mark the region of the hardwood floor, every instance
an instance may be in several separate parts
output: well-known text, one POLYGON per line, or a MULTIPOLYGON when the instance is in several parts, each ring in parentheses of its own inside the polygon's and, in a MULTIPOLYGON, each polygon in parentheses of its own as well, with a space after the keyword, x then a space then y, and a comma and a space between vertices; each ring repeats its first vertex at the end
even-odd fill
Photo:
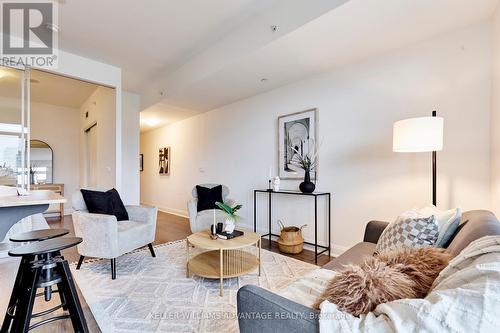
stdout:
MULTIPOLYGON (((158 212, 156 234, 154 244, 160 244, 178 240, 184 239, 191 234, 188 219, 174 215, 161 212, 158 212)), ((64 228, 70 230, 70 235, 74 235, 73 225, 71 216, 66 216, 62 219, 58 218, 52 219, 47 219, 48 222, 51 228, 64 228)), ((70 263, 78 260, 79 256, 75 247, 63 251, 63 254, 70 263)))
MULTIPOLYGON (((159 244, 184 239, 191 233, 188 219, 167 213, 159 212, 158 217, 157 229, 154 244, 159 244)), ((7 258, 5 259, 0 259, 0 293, 0 320, 3 321, 4 316, 12 288, 19 263, 19 259, 7 258)), ((70 320, 63 320, 47 324, 31 331, 39 333, 44 332, 52 333, 65 332, 73 332, 70 320)), ((90 310, 88 305, 78 289, 78 293, 90 332, 101 332, 90 310)), ((71 216, 66 216, 63 218, 47 219, 51 228, 65 228, 71 231, 69 235, 74 235, 74 231, 71 216)), ((52 307, 60 303, 57 293, 49 303, 39 299, 35 303, 34 311, 38 312, 52 307)), ((305 250, 299 255, 290 255, 288 256, 314 264, 314 252, 305 250)), ((62 251, 62 253, 69 262, 76 262, 79 257, 76 247, 62 251)), ((262 245, 264 249, 269 249, 274 252, 279 252, 276 242, 271 242, 270 249, 268 240, 263 240, 262 245)), ((331 259, 327 256, 323 255, 318 258, 318 265, 323 265, 331 259)), ((49 315, 49 317, 62 311, 59 310, 49 315)))
MULTIPOLYGON (((299 254, 295 255, 290 254, 280 253, 278 247, 278 243, 275 241, 271 241, 271 248, 269 245, 269 241, 266 237, 266 239, 262 239, 262 248, 274 252, 279 253, 285 256, 297 259, 309 263, 314 264, 314 251, 307 250, 303 250, 303 252, 299 254)), ((319 255, 317 265, 322 266, 329 262, 333 258, 326 255, 319 255)), ((322 250, 318 250, 319 253, 322 250)))

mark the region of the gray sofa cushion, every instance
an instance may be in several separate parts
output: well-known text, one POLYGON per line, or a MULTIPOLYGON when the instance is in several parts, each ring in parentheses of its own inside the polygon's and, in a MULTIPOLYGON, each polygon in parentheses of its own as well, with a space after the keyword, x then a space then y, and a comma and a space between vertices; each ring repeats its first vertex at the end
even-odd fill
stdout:
POLYGON ((359 264, 363 262, 366 257, 372 256, 375 251, 376 244, 369 242, 360 242, 348 250, 343 253, 338 257, 325 265, 321 268, 332 270, 337 270, 342 269, 344 265, 351 264, 359 264))
POLYGON ((319 332, 319 311, 317 311, 282 297, 259 287, 250 285, 245 285, 238 290, 237 297, 237 306, 239 327, 241 333, 268 333, 283 332, 290 333, 319 332))
POLYGON ((457 233, 454 235, 452 240, 448 247, 448 251, 454 256, 456 256, 473 241, 488 235, 500 235, 500 224, 496 217, 492 212, 483 210, 466 211, 462 216, 462 221, 457 233))

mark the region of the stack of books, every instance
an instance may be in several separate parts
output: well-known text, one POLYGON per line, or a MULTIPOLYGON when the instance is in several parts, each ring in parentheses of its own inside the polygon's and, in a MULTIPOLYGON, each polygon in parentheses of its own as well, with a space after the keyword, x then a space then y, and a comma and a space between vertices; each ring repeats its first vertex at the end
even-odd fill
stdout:
POLYGON ((217 236, 218 237, 221 239, 226 239, 224 240, 230 239, 244 235, 244 233, 243 231, 235 230, 230 234, 229 234, 226 232, 218 233, 217 236))

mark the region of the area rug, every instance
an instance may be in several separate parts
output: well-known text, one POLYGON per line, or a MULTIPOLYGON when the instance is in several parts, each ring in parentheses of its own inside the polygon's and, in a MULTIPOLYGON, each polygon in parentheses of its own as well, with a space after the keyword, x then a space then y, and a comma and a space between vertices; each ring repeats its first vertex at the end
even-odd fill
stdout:
POLYGON ((71 265, 73 275, 97 323, 103 332, 239 332, 236 314, 236 298, 237 290, 244 285, 251 284, 273 291, 278 291, 301 277, 318 268, 317 266, 262 249, 262 265, 261 278, 256 272, 242 277, 224 280, 224 296, 219 296, 219 280, 207 279, 195 276, 186 279, 186 240, 155 246, 156 258, 152 258, 148 249, 141 250, 121 256, 117 260, 117 280, 111 280, 109 260, 97 260, 84 263, 80 270, 76 270, 74 264, 71 265))

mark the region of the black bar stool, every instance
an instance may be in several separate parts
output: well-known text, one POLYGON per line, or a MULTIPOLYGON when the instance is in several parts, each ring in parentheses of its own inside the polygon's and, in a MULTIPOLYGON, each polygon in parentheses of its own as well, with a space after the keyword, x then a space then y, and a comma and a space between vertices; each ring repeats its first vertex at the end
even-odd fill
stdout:
POLYGON ((9 251, 9 255, 15 257, 32 258, 28 261, 22 260, 18 272, 20 279, 14 286, 9 304, 2 327, 0 332, 25 332, 55 320, 70 318, 75 332, 88 332, 87 326, 69 267, 68 262, 60 255, 60 251, 77 245, 82 242, 82 238, 72 237, 62 237, 32 243, 9 251), (50 301, 54 284, 58 287, 57 291, 61 297, 61 304, 57 306, 39 313, 32 314, 35 297, 44 295, 46 301, 50 301), (30 325, 32 318, 44 316, 61 308, 67 309, 68 313, 39 321, 30 325), (43 288, 44 292, 37 295, 37 288, 43 288))
MULTIPOLYGON (((70 230, 64 229, 41 229, 43 230, 38 230, 16 234, 8 239, 12 242, 28 242, 41 241, 54 238, 61 237, 68 234, 70 230)), ((25 265, 33 261, 36 257, 33 255, 27 255, 22 257, 20 267, 25 265)), ((19 269, 15 281, 14 286, 18 286, 22 278, 23 269, 19 269)), ((9 304, 9 307, 13 306, 13 304, 9 304)), ((60 253, 55 254, 60 256, 60 253)), ((64 297, 61 294, 60 297, 64 297)))
POLYGON ((65 229, 41 229, 43 230, 38 230, 17 234, 11 237, 10 236, 10 241, 15 242, 26 242, 41 241, 59 237, 69 234, 69 230, 65 229))

